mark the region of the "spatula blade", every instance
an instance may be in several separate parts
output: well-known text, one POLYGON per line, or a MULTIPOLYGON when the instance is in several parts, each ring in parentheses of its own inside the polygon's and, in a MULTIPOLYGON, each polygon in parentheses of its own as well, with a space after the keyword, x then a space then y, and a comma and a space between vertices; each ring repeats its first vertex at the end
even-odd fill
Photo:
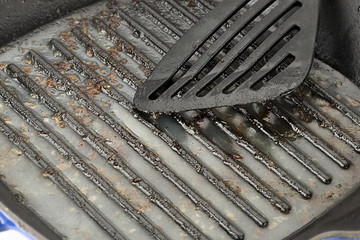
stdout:
POLYGON ((225 0, 190 29, 169 51, 160 62, 142 87, 138 89, 134 99, 135 105, 141 110, 154 112, 179 111, 236 105, 268 100, 287 94, 297 88, 308 75, 312 63, 318 24, 318 18, 319 0, 263 0, 253 1, 225 0))

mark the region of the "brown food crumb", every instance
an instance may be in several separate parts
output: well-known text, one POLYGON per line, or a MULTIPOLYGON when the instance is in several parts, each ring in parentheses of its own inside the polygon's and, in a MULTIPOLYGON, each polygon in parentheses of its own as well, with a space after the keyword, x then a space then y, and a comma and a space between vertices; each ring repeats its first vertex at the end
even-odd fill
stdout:
POLYGON ((70 31, 65 31, 67 32, 62 32, 60 36, 63 41, 67 44, 73 47, 77 45, 77 44, 72 35, 70 31))
POLYGON ((12 122, 10 118, 6 117, 5 116, 4 120, 6 124, 12 124, 12 122))
POLYGON ((357 107, 358 105, 359 107, 360 103, 354 99, 350 98, 348 98, 348 100, 352 105, 357 107))
POLYGON ((48 78, 46 82, 46 86, 49 87, 55 87, 56 85, 56 80, 53 78, 48 78))
POLYGON ((24 53, 28 50, 22 48, 18 48, 18 50, 20 53, 24 53))
POLYGON ((30 65, 32 65, 32 59, 31 58, 23 60, 23 63, 30 65))
POLYGON ((108 21, 111 22, 110 25, 110 27, 114 29, 118 27, 119 25, 119 23, 114 15, 111 14, 108 18, 108 21))
POLYGON ((161 115, 158 113, 153 113, 153 117, 154 119, 158 119, 161 115))
POLYGON ((331 191, 326 194, 326 198, 332 198, 335 194, 335 193, 331 191))
POLYGON ((138 178, 134 178, 133 181, 133 183, 137 183, 143 181, 141 179, 137 177, 138 178))
POLYGON ((190 1, 188 5, 188 7, 195 7, 196 5, 194 1, 190 1))
POLYGON ((122 51, 122 50, 121 46, 117 45, 116 46, 108 48, 108 51, 111 56, 115 58, 118 58, 118 56, 119 58, 118 53, 122 51))
POLYGON ((8 66, 7 65, 6 63, 0 63, 0 69, 4 69, 8 66))
POLYGON ((99 17, 105 17, 109 16, 109 13, 107 11, 103 10, 99 15, 99 17))
POLYGON ((106 69, 101 69, 100 72, 100 74, 105 75, 103 76, 109 75, 109 71, 106 69))
POLYGON ((228 180, 224 180, 222 181, 227 187, 231 186, 232 182, 228 180))
POLYGON ((76 19, 70 22, 69 25, 72 28, 77 28, 75 27, 83 28, 87 27, 91 25, 91 21, 90 20, 86 18, 81 18, 83 19, 76 19))
POLYGON ((87 56, 89 57, 93 57, 94 55, 94 53, 92 45, 88 45, 87 48, 87 56))
POLYGON ((35 81, 38 83, 41 83, 42 81, 40 77, 35 77, 35 81))
POLYGON ((124 65, 128 62, 127 61, 126 59, 123 59, 119 61, 120 63, 120 64, 124 65))
POLYGON ((32 67, 23 67, 22 70, 23 72, 28 73, 31 71, 32 67))
POLYGON ((92 120, 86 108, 82 106, 80 106, 80 107, 76 105, 76 102, 74 102, 70 104, 71 108, 75 111, 75 115, 79 117, 81 122, 85 125, 90 125, 92 120))
POLYGON ((109 1, 106 5, 107 8, 111 10, 117 7, 117 2, 115 1, 109 1))
POLYGON ((67 78, 71 80, 71 81, 75 83, 79 82, 79 78, 75 75, 67 75, 67 78))
POLYGON ((341 82, 337 82, 336 85, 337 87, 341 87, 343 84, 341 82))
POLYGON ((95 152, 91 151, 88 155, 90 158, 94 158, 95 156, 95 152))
POLYGON ((61 127, 61 123, 63 122, 61 116, 57 114, 56 114, 52 117, 54 120, 56 125, 61 127))
POLYGON ((235 154, 234 153, 233 158, 238 161, 243 159, 243 157, 239 154, 235 154))
POLYGON ((110 83, 115 84, 118 82, 117 77, 117 75, 115 71, 111 71, 110 76, 109 74, 109 79, 110 83))
POLYGON ((48 169, 43 172, 43 176, 47 177, 47 176, 56 174, 57 173, 52 170, 48 169))
POLYGON ((64 123, 63 121, 59 123, 59 125, 61 128, 65 128, 67 126, 65 122, 64 123))
POLYGON ((66 62, 56 62, 53 64, 56 69, 65 71, 69 71, 71 68, 71 64, 70 64, 66 62))
POLYGON ((85 27, 81 29, 82 33, 87 34, 87 28, 85 27))
POLYGON ((101 89, 101 84, 100 83, 87 87, 86 92, 89 95, 98 95, 100 93, 101 89))
POLYGON ((35 104, 27 102, 23 103, 27 106, 31 108, 35 108, 37 106, 35 104))
POLYGON ((98 64, 95 62, 88 62, 86 63, 90 69, 94 71, 99 69, 100 68, 98 64))

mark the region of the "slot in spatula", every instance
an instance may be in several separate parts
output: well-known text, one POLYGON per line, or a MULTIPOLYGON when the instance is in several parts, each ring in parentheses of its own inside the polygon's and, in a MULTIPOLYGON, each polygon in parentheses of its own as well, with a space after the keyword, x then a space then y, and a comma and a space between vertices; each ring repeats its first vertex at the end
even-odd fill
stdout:
POLYGON ((318 24, 319 0, 224 0, 208 14, 202 18, 182 36, 180 40, 172 47, 156 67, 143 86, 139 88, 135 96, 134 103, 141 110, 155 112, 178 111, 228 106, 268 100, 287 94, 297 88, 308 75, 312 63, 318 24))

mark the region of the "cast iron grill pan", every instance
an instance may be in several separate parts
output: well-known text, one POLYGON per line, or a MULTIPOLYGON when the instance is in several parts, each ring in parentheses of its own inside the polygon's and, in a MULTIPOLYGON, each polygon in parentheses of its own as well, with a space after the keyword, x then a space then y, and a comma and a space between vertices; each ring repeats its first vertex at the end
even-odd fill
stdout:
POLYGON ((1 112, 0 129, 5 151, 10 153, 2 158, 2 174, 7 182, 22 191, 30 206, 61 233, 70 238, 77 238, 75 226, 90 234, 88 238, 143 239, 266 239, 283 238, 300 229, 343 197, 358 185, 359 124, 358 88, 323 63, 316 61, 309 77, 301 88, 290 95, 277 100, 242 106, 157 115, 144 113, 136 109, 132 103, 134 92, 144 81, 164 55, 179 37, 214 6, 206 1, 182 2, 168 1, 102 2, 49 25, 37 34, 23 37, 18 45, 8 47, 1 55, 2 69, 0 86, 1 112), (9 150, 13 143, 22 151, 15 158, 9 150), (47 207, 50 201, 53 206, 61 206, 64 214, 54 218, 59 210, 47 207), (30 179, 38 184, 29 185, 23 179, 30 179), (48 178, 56 187, 52 188, 43 177, 48 178), (14 174, 18 169, 26 176, 14 174), (62 218, 75 221, 67 224, 62 218), (13 159, 23 159, 8 164, 13 159))

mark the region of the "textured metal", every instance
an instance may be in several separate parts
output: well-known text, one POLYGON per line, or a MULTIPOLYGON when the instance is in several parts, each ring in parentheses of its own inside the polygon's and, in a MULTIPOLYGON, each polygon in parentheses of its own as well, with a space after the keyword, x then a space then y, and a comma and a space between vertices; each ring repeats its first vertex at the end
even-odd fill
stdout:
MULTIPOLYGON (((191 164, 198 172, 203 174, 209 182, 213 184, 218 190, 226 195, 233 203, 241 208, 255 222, 261 226, 266 226, 268 223, 266 219, 245 201, 240 197, 238 196, 222 183, 216 175, 204 167, 193 157, 189 155, 186 151, 176 144, 172 138, 157 128, 151 123, 141 117, 142 113, 137 111, 130 102, 126 101, 122 95, 109 85, 107 88, 102 87, 103 91, 110 97, 118 102, 122 106, 127 109, 129 113, 133 114, 140 122, 144 124, 157 135, 160 136, 163 141, 178 154, 179 154, 191 164)), ((183 182, 170 170, 155 159, 150 160, 159 170, 164 176, 172 182, 193 201, 207 212, 210 216, 220 223, 218 224, 236 238, 238 238, 241 234, 236 233, 236 230, 232 229, 232 226, 217 212, 197 194, 183 182)), ((105 80, 98 75, 93 71, 67 48, 59 42, 53 39, 51 43, 57 51, 61 52, 66 59, 74 61, 73 68, 90 77, 97 84, 105 80)), ((153 158, 153 154, 148 153, 148 158, 153 158)))
POLYGON ((360 138, 358 120, 360 115, 359 90, 348 79, 316 60, 306 84, 289 96, 277 100, 237 107, 164 114, 160 115, 142 112, 134 107, 133 98, 136 89, 141 86, 156 65, 177 40, 185 32, 214 7, 209 1, 149 1, 141 3, 130 1, 115 3, 102 2, 47 26, 37 34, 26 37, 0 55, 0 66, 6 70, 0 72, 2 90, 0 102, 1 131, 0 138, 3 154, 0 158, 2 180, 20 192, 26 199, 25 204, 34 210, 59 232, 71 239, 81 238, 98 239, 113 238, 115 232, 129 239, 282 239, 310 223, 346 196, 360 184, 357 145, 360 138), (8 133, 12 129, 21 135, 20 145, 27 144, 52 165, 54 172, 62 177, 60 187, 49 185, 37 167, 23 155, 11 144, 15 143, 8 133), (90 204, 79 206, 74 196, 90 204), (77 192, 67 192, 63 186, 71 186, 77 192), (113 231, 102 231, 103 226, 112 226, 113 231))
MULTIPOLYGON (((177 178, 167 168, 163 167, 157 156, 136 140, 135 136, 131 136, 131 132, 126 130, 111 116, 105 112, 78 88, 72 84, 70 80, 64 76, 35 51, 31 50, 29 54, 33 62, 39 65, 42 70, 46 72, 52 77, 56 78, 60 83, 65 85, 65 91, 72 95, 84 106, 112 128, 137 152, 146 160, 159 167, 161 172, 169 178, 177 178)), ((109 151, 109 147, 103 143, 92 143, 100 154, 107 158, 109 163, 113 165, 118 170, 123 174, 128 177, 130 181, 148 196, 151 201, 157 205, 185 230, 196 239, 207 239, 204 235, 183 216, 182 216, 166 197, 156 192, 153 187, 137 175, 135 171, 127 167, 123 158, 112 150, 109 151)), ((90 133, 80 131, 83 138, 92 140, 97 138, 88 134, 90 133)))
MULTIPOLYGON (((102 227, 115 239, 126 239, 122 234, 118 232, 114 226, 97 210, 76 187, 72 186, 69 180, 65 178, 59 174, 48 160, 40 156, 40 155, 30 144, 26 142, 24 138, 20 135, 13 129, 7 125, 4 121, 0 119, 0 131, 4 134, 16 145, 23 151, 25 155, 39 167, 43 172, 43 176, 48 178, 56 184, 66 194, 81 208, 85 211, 102 227)), ((3 85, 0 85, 0 90, 3 94, 4 87, 3 85)), ((12 101, 9 98, 8 101, 12 101)), ((1 95, 2 97, 5 95, 1 95)))
MULTIPOLYGON (((289 93, 301 84, 308 74, 312 61, 317 28, 318 10, 319 1, 305 1, 285 0, 281 1, 269 0, 256 2, 241 15, 237 21, 231 21, 232 17, 246 6, 250 1, 236 1, 228 0, 215 8, 182 36, 182 32, 163 20, 160 21, 181 38, 171 49, 158 65, 142 87, 137 92, 134 99, 135 105, 142 110, 156 112, 165 112, 236 105, 271 99, 289 93), (230 25, 222 34, 218 33, 226 24, 230 25), (186 64, 191 65, 185 70, 181 70, 186 64), (237 36, 241 39, 236 41, 237 36), (273 31, 270 35, 268 31, 273 31)), ((139 3, 142 7, 156 18, 160 19, 154 11, 144 3, 139 3)))
POLYGON ((306 168, 310 171, 321 181, 326 184, 329 184, 331 181, 331 177, 318 166, 312 162, 311 157, 301 152, 301 150, 297 148, 291 142, 284 139, 275 132, 263 122, 256 119, 255 116, 250 114, 245 108, 235 107, 245 118, 271 139, 282 148, 291 156, 302 164, 306 168))

